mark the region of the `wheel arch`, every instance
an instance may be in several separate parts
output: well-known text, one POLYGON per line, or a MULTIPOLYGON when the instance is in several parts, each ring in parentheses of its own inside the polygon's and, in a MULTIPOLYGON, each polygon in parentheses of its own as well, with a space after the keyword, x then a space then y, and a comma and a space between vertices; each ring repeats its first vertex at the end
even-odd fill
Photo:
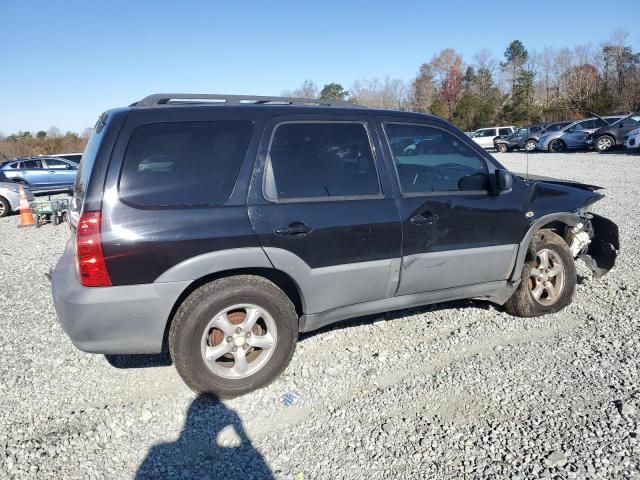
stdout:
POLYGON ((304 314, 304 298, 301 289, 295 280, 288 274, 278 269, 265 267, 246 267, 223 270, 208 274, 192 281, 182 292, 175 301, 173 306, 165 323, 162 350, 168 353, 168 335, 174 317, 179 307, 190 294, 200 287, 206 284, 222 278, 226 278, 239 275, 255 275, 266 279, 272 282, 284 292, 294 305, 298 318, 304 314))
POLYGON ((580 222, 580 217, 577 213, 569 212, 558 212, 542 216, 535 220, 530 226, 519 245, 518 251, 513 271, 510 277, 510 281, 515 282, 520 280, 530 243, 535 234, 541 230, 547 229, 553 231, 563 238, 565 236, 558 232, 567 227, 573 227, 580 222))

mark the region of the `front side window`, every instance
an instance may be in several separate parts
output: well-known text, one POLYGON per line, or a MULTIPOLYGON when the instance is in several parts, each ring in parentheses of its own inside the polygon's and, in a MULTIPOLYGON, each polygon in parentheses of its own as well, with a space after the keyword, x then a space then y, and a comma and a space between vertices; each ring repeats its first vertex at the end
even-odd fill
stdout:
POLYGON ((267 194, 268 198, 288 199, 345 197, 378 195, 380 191, 379 182, 368 134, 364 125, 360 123, 319 123, 301 122, 280 124, 276 129, 271 142, 267 175, 267 194))
POLYGON ((489 190, 489 183, 486 162, 473 149, 451 133, 435 127, 403 124, 386 124, 385 130, 397 171, 403 193, 421 193, 489 190))
POLYGON ((231 194, 253 132, 253 123, 248 121, 212 121, 208 122, 171 122, 142 125, 133 132, 125 154, 119 184, 120 198, 133 205, 150 207, 173 206, 196 206, 217 205, 225 203, 231 194))

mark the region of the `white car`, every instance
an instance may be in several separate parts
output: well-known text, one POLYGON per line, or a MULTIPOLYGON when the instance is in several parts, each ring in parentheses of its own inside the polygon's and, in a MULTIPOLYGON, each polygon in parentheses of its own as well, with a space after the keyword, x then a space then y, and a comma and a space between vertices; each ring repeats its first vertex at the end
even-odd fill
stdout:
POLYGON ((624 138, 624 146, 628 149, 638 149, 640 146, 640 128, 633 130, 627 134, 624 138))
POLYGON ((481 128, 477 130, 471 134, 471 138, 479 145, 483 148, 488 149, 494 148, 493 140, 497 137, 505 136, 509 135, 515 131, 517 127, 511 126, 504 126, 500 127, 481 128))
MULTIPOLYGON (((20 198, 20 185, 10 181, 0 172, 0 218, 4 217, 18 210, 19 210, 20 198)), ((33 201, 34 199, 32 192, 30 191, 28 187, 24 187, 26 196, 28 201, 33 201)))

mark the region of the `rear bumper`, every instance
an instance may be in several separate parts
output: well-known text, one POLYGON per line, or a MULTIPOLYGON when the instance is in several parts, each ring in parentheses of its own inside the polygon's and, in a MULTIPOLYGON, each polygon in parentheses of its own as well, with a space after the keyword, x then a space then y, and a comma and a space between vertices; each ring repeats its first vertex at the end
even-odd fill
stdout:
POLYGON ((52 273, 52 291, 57 316, 64 330, 76 347, 87 352, 108 354, 161 353, 165 328, 172 309, 177 299, 190 282, 186 281, 110 287, 85 287, 80 284, 77 275, 70 241, 52 273))

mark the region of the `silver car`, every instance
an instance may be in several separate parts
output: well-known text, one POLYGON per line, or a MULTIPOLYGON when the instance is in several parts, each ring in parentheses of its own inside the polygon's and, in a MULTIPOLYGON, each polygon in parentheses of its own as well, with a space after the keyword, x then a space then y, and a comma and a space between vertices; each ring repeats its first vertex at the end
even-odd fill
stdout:
POLYGON ((589 135, 599 128, 623 117, 620 116, 608 116, 606 117, 593 117, 577 121, 570 124, 558 131, 547 133, 541 136, 536 145, 536 150, 555 152, 562 152, 568 149, 573 149, 586 148, 586 140, 589 135))
MULTIPOLYGON (((7 180, 4 176, 0 174, 0 218, 9 215, 10 213, 19 209, 19 189, 20 185, 16 183, 7 180)), ((32 193, 27 186, 25 187, 25 191, 28 201, 33 201, 34 198, 32 193)))

